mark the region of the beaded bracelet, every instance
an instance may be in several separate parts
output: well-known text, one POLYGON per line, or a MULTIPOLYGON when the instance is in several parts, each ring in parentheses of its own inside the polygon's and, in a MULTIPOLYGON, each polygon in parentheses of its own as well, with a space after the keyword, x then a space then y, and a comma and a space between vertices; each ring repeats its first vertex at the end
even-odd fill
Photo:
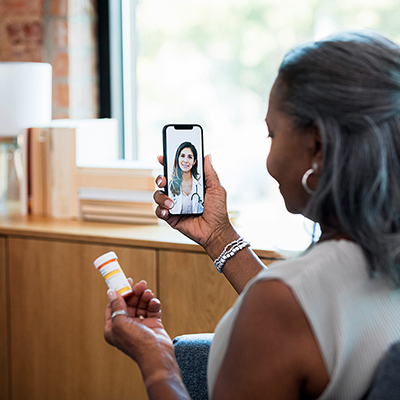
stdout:
POLYGON ((228 259, 232 257, 239 251, 246 247, 250 246, 250 242, 245 241, 244 238, 240 237, 238 239, 232 242, 227 245, 226 246, 219 257, 214 261, 214 265, 218 272, 220 273, 224 272, 222 270, 225 263, 228 259))

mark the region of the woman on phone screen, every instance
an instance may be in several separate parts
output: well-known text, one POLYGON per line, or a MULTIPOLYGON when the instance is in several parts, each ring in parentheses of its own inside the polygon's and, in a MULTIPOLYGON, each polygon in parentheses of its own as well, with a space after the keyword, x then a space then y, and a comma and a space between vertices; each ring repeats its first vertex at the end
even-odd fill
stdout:
POLYGON ((169 185, 169 190, 171 197, 174 202, 174 208, 170 211, 174 214, 197 214, 202 213, 204 209, 202 195, 202 186, 200 180, 200 175, 197 170, 198 164, 197 159, 198 159, 196 147, 190 142, 183 142, 177 149, 174 160, 174 164, 171 181, 169 185))

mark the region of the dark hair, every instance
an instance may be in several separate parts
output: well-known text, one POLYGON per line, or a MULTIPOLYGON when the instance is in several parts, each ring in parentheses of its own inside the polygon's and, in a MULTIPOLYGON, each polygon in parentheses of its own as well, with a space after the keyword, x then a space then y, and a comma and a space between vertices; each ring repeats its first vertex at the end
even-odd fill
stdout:
POLYGON ((312 219, 326 226, 335 228, 359 244, 364 251, 370 263, 371 273, 380 272, 388 275, 400 287, 400 47, 388 39, 372 31, 342 33, 317 42, 306 44, 296 48, 287 54, 280 67, 278 77, 283 84, 282 105, 300 129, 315 125, 319 129, 322 138, 324 162, 317 187, 308 204, 306 212, 312 219))
POLYGON ((178 148, 175 154, 174 163, 171 182, 170 186, 171 192, 175 195, 180 195, 181 191, 182 173, 181 169, 179 165, 179 158, 180 154, 183 149, 188 148, 192 151, 195 162, 191 170, 191 174, 197 181, 200 177, 197 171, 197 161, 198 157, 197 154, 197 150, 194 145, 190 142, 183 142, 178 148))

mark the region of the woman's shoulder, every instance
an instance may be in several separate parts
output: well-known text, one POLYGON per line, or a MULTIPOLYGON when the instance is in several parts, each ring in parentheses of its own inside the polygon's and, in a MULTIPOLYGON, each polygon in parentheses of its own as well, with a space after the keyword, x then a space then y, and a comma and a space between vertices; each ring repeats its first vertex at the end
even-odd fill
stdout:
POLYGON ((202 186, 202 184, 201 177, 198 178, 194 177, 193 178, 193 184, 197 185, 202 186))
POLYGON ((340 239, 342 240, 332 240, 314 244, 301 254, 293 257, 289 257, 284 260, 275 262, 269 266, 269 268, 261 272, 258 277, 261 278, 265 276, 267 277, 273 274, 287 271, 289 275, 309 273, 315 271, 331 269, 332 266, 335 266, 335 271, 337 272, 342 269, 349 270, 348 265, 352 265, 356 269, 363 269, 367 263, 363 251, 359 245, 351 241, 340 239))
POLYGON ((292 289, 300 299, 303 295, 307 297, 323 295, 336 297, 338 291, 349 291, 354 283, 365 286, 370 279, 369 268, 368 263, 362 250, 357 244, 349 241, 330 241, 317 244, 300 256, 290 259, 279 261, 269 265, 267 269, 263 270, 251 281, 248 284, 243 292, 244 294, 255 282, 274 279, 279 280, 292 289))

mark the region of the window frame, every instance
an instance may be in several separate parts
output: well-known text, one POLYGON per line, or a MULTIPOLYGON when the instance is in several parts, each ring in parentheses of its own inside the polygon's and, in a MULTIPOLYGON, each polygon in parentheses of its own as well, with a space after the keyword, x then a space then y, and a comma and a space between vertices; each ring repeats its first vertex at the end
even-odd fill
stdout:
POLYGON ((99 118, 117 118, 119 127, 119 157, 128 160, 138 160, 137 118, 136 107, 137 103, 136 62, 137 57, 136 46, 136 26, 135 22, 136 14, 136 0, 97 0, 98 22, 98 46, 99 68, 99 118))

